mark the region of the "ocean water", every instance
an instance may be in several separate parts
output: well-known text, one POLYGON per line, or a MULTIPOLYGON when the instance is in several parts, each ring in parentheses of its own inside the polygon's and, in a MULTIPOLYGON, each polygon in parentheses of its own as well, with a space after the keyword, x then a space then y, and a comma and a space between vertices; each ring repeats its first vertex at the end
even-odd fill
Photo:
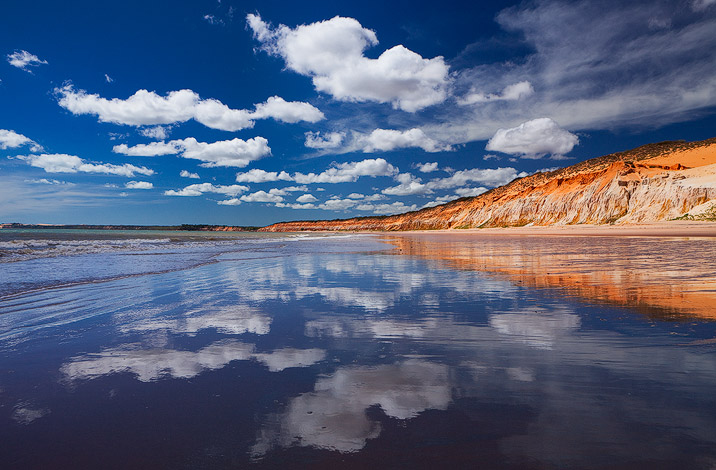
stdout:
POLYGON ((704 238, 525 237, 440 234, 368 235, 305 235, 138 233, 2 233, 0 267, 0 468, 535 468, 716 468, 716 240, 704 238))

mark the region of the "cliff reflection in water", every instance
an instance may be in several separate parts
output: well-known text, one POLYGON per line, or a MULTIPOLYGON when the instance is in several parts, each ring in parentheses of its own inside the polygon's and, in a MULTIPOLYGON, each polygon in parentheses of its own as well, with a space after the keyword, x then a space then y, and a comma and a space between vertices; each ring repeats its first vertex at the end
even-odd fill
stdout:
POLYGON ((226 468, 283 468, 297 466, 332 468, 400 467, 571 468, 670 468, 711 468, 716 461, 715 343, 716 327, 708 310, 698 311, 694 298, 709 298, 699 289, 711 282, 706 266, 674 263, 660 250, 650 257, 648 248, 675 251, 678 258, 699 247, 703 259, 713 253, 709 244, 691 240, 544 239, 521 237, 495 239, 447 234, 407 234, 389 237, 403 252, 297 252, 292 246, 278 247, 269 258, 226 255, 219 262, 188 270, 39 292, 0 300, 0 350, 3 354, 0 436, 8 444, 0 454, 0 463, 22 463, 23 468, 77 467, 226 468), (687 286, 663 302, 648 295, 678 281, 687 286), (633 313, 634 304, 648 312, 675 312, 669 321, 633 313), (76 453, 56 455, 55 448, 91 449, 79 459, 76 453), (692 303, 677 311, 676 298, 692 303), (587 299, 593 291, 600 304, 587 299))
POLYGON ((482 271, 527 287, 554 289, 560 293, 593 302, 602 302, 635 308, 653 317, 672 316, 716 319, 716 238, 620 237, 584 236, 533 236, 526 235, 466 233, 409 234, 388 238, 403 254, 442 261, 448 266, 459 269, 482 271))

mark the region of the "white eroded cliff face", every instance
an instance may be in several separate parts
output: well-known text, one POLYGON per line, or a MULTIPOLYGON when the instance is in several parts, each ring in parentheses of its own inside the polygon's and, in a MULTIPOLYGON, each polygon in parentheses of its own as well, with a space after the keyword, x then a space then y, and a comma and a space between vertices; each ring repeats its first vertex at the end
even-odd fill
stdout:
POLYGON ((647 223, 670 220, 683 217, 692 220, 716 220, 716 138, 701 142, 671 142, 652 145, 583 162, 561 170, 532 175, 475 197, 462 199, 428 209, 387 217, 371 217, 343 220, 282 223, 263 228, 268 231, 332 230, 392 230, 449 229, 535 225, 614 224, 647 223))
POLYGON ((565 180, 543 186, 501 202, 484 206, 477 210, 464 210, 453 219, 452 227, 507 226, 532 224, 537 225, 595 224, 656 222, 682 217, 692 209, 712 201, 716 203, 716 164, 690 169, 672 171, 645 167, 630 168, 619 162, 603 172, 592 174, 591 182, 584 172, 571 180, 565 180))

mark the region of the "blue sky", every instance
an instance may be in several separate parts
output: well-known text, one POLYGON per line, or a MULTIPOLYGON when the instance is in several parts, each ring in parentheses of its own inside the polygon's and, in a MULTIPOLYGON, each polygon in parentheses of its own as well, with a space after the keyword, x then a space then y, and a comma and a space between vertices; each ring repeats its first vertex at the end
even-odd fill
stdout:
POLYGON ((263 225, 284 220, 341 218, 403 212, 478 193, 538 170, 570 165, 585 159, 661 140, 702 140, 716 135, 716 0, 537 2, 259 2, 217 1, 31 2, 8 0, 0 6, 0 222, 54 223, 263 225))

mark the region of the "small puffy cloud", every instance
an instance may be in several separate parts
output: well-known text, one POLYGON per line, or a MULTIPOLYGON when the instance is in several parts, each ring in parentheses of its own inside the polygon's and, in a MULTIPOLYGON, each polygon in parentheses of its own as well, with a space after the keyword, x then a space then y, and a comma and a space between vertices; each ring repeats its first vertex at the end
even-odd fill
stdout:
POLYGON ((283 202, 283 197, 277 192, 272 189, 268 192, 262 190, 257 192, 241 196, 240 200, 243 202, 253 202, 272 203, 283 202))
POLYGON ((343 141, 346 133, 340 132, 333 132, 326 134, 322 134, 319 132, 305 132, 305 146, 309 148, 318 149, 334 149, 339 147, 343 141))
POLYGON ((83 90, 76 90, 69 84, 55 90, 59 105, 76 115, 88 114, 97 116, 100 122, 137 126, 165 125, 184 122, 193 119, 208 127, 228 131, 234 131, 253 127, 255 120, 270 118, 289 123, 304 121, 314 123, 325 118, 322 112, 308 103, 298 102, 288 102, 277 96, 271 97, 264 103, 257 104, 254 111, 232 109, 216 99, 203 99, 195 92, 187 89, 169 92, 165 97, 154 92, 141 89, 125 100, 116 98, 107 99, 95 94, 90 94, 83 90))
POLYGON ((433 172, 438 170, 438 163, 436 162, 428 162, 430 163, 416 164, 415 166, 420 172, 424 173, 428 173, 433 172))
POLYGON ((275 204, 276 207, 284 208, 299 209, 316 209, 317 207, 315 204, 311 203, 299 204, 301 203, 284 203, 280 202, 275 204))
POLYGON ((408 173, 402 173, 397 176, 395 180, 401 183, 397 186, 387 188, 382 191, 383 194, 397 196, 402 196, 422 194, 431 193, 432 191, 427 185, 422 183, 420 178, 416 178, 412 175, 408 173))
POLYGON ((43 150, 42 146, 25 136, 17 133, 11 130, 0 129, 0 149, 17 148, 26 145, 31 145, 30 150, 33 152, 39 152, 43 150))
MULTIPOLYGON (((304 192, 308 191, 308 187, 306 186, 288 186, 290 187, 286 187, 282 188, 282 191, 289 192, 304 192)), ((316 190, 321 190, 320 188, 316 188, 316 190)))
POLYGON ((150 182, 140 181, 131 181, 127 183, 126 182, 125 187, 128 189, 152 189, 154 185, 150 182))
POLYGON ((454 200, 458 198, 460 196, 454 195, 448 195, 444 196, 438 197, 436 199, 425 204, 420 209, 425 208, 434 207, 445 203, 454 200))
POLYGON ((170 128, 169 126, 155 126, 153 127, 145 128, 140 130, 139 133, 144 136, 150 138, 160 140, 164 140, 169 136, 170 128))
POLYGON ((357 20, 338 16, 328 20, 291 28, 282 24, 274 28, 257 15, 249 14, 246 21, 266 53, 281 57, 289 70, 311 78, 316 90, 327 93, 341 101, 391 103, 394 108, 413 112, 444 101, 447 96, 448 68, 442 57, 427 59, 401 45, 395 46, 385 51, 375 60, 364 56, 365 49, 378 45, 377 35, 372 31, 364 28, 357 20))
POLYGON ((16 158, 25 161, 33 167, 41 168, 49 173, 75 173, 79 172, 90 173, 112 174, 121 176, 132 177, 138 174, 149 176, 154 175, 154 171, 145 167, 140 167, 129 164, 118 165, 102 163, 89 163, 79 157, 65 154, 42 154, 38 155, 17 156, 16 158))
POLYGON ((446 189, 464 187, 472 183, 479 183, 494 187, 503 185, 519 177, 527 176, 526 172, 518 172, 516 169, 509 167, 504 168, 490 169, 469 169, 457 171, 448 177, 434 179, 425 184, 430 189, 446 189))
POLYGON ((224 205, 231 206, 243 204, 241 200, 237 198, 231 198, 231 199, 219 201, 216 203, 219 205, 224 205))
POLYGON ((395 202, 393 203, 376 204, 368 203, 357 205, 355 210, 365 211, 369 211, 379 215, 389 215, 401 213, 418 209, 415 204, 409 206, 401 202, 395 202))
POLYGON ((306 122, 313 123, 323 120, 325 117, 321 111, 308 103, 302 102, 287 102, 282 97, 274 96, 267 99, 266 103, 257 104, 254 111, 251 116, 252 119, 263 119, 272 118, 276 120, 288 123, 306 122))
POLYGON ((325 183, 331 183, 354 182, 361 176, 368 176, 372 177, 383 176, 392 176, 396 174, 398 170, 381 157, 376 159, 367 159, 357 162, 353 162, 338 164, 326 170, 319 174, 311 173, 307 174, 297 173, 293 175, 293 180, 300 184, 325 183))
POLYGON ((255 137, 245 141, 238 138, 210 143, 199 142, 194 138, 189 138, 164 142, 154 142, 147 144, 140 144, 130 147, 125 144, 121 144, 113 147, 113 152, 133 156, 152 156, 178 154, 182 157, 202 161, 201 167, 245 167, 251 162, 271 154, 271 150, 266 139, 262 137, 255 137))
POLYGON ((318 208, 325 210, 336 211, 343 211, 348 209, 356 205, 358 203, 354 200, 350 199, 331 199, 319 205, 318 208))
POLYGON ((270 172, 260 169, 252 169, 251 171, 236 174, 236 182, 257 183, 271 182, 280 180, 287 181, 291 181, 292 179, 288 173, 284 171, 279 172, 270 172))
POLYGON ((180 175, 180 177, 182 177, 194 179, 199 179, 200 177, 197 173, 193 173, 186 170, 181 170, 180 175))
POLYGON ((130 147, 125 144, 120 144, 113 147, 113 152, 131 156, 157 156, 178 154, 182 151, 182 147, 178 143, 183 141, 172 141, 168 142, 152 142, 148 144, 140 144, 130 147))
POLYGON ((224 24, 223 20, 220 19, 213 15, 209 14, 204 14, 203 18, 206 22, 212 25, 222 25, 224 24))
POLYGON ((487 188, 483 187, 465 187, 463 188, 459 188, 455 190, 455 193, 461 197, 469 197, 476 196, 482 194, 488 190, 487 188))
POLYGON ((164 192, 165 195, 170 196, 187 196, 191 197, 195 196, 199 196, 205 193, 215 193, 233 197, 248 190, 248 186, 236 185, 214 185, 210 183, 199 183, 190 185, 180 190, 168 190, 164 192))
POLYGON ((48 62, 44 60, 39 59, 39 57, 24 50, 21 50, 7 55, 7 60, 9 64, 20 69, 31 73, 30 67, 36 67, 40 65, 47 64, 48 62))
POLYGON ((422 149, 427 152, 433 152, 448 151, 452 148, 448 145, 443 145, 430 138, 420 128, 414 128, 405 131, 401 131, 388 129, 375 129, 369 135, 359 138, 359 145, 361 145, 363 152, 388 151, 403 148, 417 147, 422 149))
POLYGON ((497 151, 513 155, 519 155, 525 158, 540 158, 547 154, 551 154, 555 156, 560 156, 570 152, 579 141, 577 136, 562 128, 550 118, 540 118, 525 122, 516 127, 507 129, 499 129, 489 141, 485 148, 489 151, 497 151))
POLYGON ((531 95, 534 93, 534 89, 529 81, 523 81, 508 86, 503 89, 502 93, 498 94, 486 94, 473 91, 462 99, 458 100, 458 103, 462 105, 467 105, 479 103, 483 103, 493 101, 514 101, 531 95))
POLYGON ((303 194, 296 199, 297 202, 302 203, 310 203, 318 201, 318 199, 312 195, 310 194, 303 194))

